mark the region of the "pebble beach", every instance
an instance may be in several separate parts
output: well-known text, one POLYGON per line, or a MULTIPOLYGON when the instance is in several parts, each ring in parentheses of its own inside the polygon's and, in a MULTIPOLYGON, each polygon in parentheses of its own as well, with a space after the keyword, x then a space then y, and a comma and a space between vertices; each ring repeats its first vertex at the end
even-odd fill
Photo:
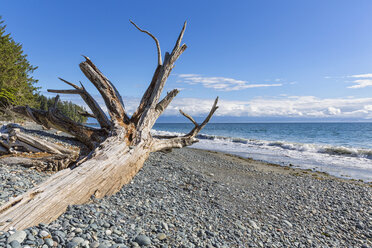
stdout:
MULTIPOLYGON (((23 247, 100 247, 209 247, 360 247, 364 248, 372 247, 372 184, 359 181, 341 179, 314 171, 280 166, 212 151, 185 148, 166 153, 158 152, 152 154, 143 167, 130 184, 126 185, 116 194, 100 199, 92 198, 89 204, 70 206, 64 214, 50 224, 43 224, 23 230, 0 231, 0 247, 14 248, 23 247)), ((8 165, 0 164, 0 205, 46 179, 50 174, 23 167, 19 164, 8 165)))

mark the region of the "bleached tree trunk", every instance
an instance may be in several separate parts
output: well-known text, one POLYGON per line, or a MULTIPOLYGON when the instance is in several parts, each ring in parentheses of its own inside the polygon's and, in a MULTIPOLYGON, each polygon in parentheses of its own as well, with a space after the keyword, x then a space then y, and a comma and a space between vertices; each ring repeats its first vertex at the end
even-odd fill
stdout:
POLYGON ((55 107, 58 100, 58 96, 54 106, 47 111, 38 110, 23 106, 17 107, 13 110, 28 117, 46 127, 53 127, 71 134, 91 149, 91 153, 76 164, 73 168, 69 168, 59 171, 44 182, 0 207, 0 230, 7 230, 11 227, 22 229, 41 223, 50 223, 63 213, 69 205, 86 203, 93 196, 98 198, 115 193, 125 184, 129 182, 141 168, 151 152, 187 146, 197 142, 196 135, 208 122, 217 108, 217 98, 210 112, 203 123, 197 124, 192 117, 180 111, 186 117, 193 122, 195 126, 187 135, 179 137, 153 137, 150 131, 158 118, 178 93, 176 89, 171 91, 160 101, 160 97, 166 81, 176 61, 186 48, 186 44, 180 45, 186 27, 185 23, 173 49, 171 53, 166 53, 162 63, 160 46, 158 40, 149 32, 141 29, 135 23, 131 22, 139 30, 147 34, 155 41, 158 54, 158 64, 151 82, 134 114, 129 118, 126 114, 122 98, 115 87, 99 70, 87 56, 80 66, 81 70, 99 91, 105 102, 110 118, 108 118, 94 99, 85 89, 83 85, 79 86, 62 79, 61 80, 74 88, 73 90, 48 90, 52 92, 64 94, 79 94, 91 109, 92 113, 82 113, 95 117, 100 125, 100 128, 96 129, 79 124, 66 117, 55 107))

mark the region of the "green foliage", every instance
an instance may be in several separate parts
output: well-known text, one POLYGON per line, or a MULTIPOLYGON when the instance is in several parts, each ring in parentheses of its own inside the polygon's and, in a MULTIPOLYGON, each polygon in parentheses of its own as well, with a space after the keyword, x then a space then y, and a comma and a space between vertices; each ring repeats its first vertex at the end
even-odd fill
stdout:
MULTIPOLYGON (((21 44, 14 41, 10 34, 6 34, 4 21, 2 21, 0 15, 0 101, 1 117, 6 119, 9 118, 8 114, 5 110, 15 105, 27 105, 35 108, 39 108, 46 111, 54 102, 54 98, 48 98, 37 93, 38 88, 34 86, 38 81, 30 75, 38 68, 31 65, 27 59, 27 55, 24 54, 21 44)), ((79 112, 84 111, 83 108, 71 102, 63 101, 59 101, 57 107, 63 114, 78 122, 86 122, 87 118, 80 115, 79 112)))
MULTIPOLYGON (((78 105, 74 104, 70 101, 59 101, 57 104, 57 109, 59 110, 66 116, 77 122, 84 123, 85 123, 87 119, 88 118, 81 115, 80 116, 80 112, 85 112, 84 108, 78 105)), ((55 97, 51 98, 48 98, 42 95, 39 95, 37 100, 39 104, 41 110, 46 110, 53 105, 55 101, 55 97)))
POLYGON ((16 102, 16 98, 15 94, 16 90, 11 88, 1 88, 0 91, 0 105, 3 106, 7 106, 12 105, 16 102))
POLYGON ((1 107, 6 107, 10 105, 29 105, 33 107, 38 107, 37 97, 36 93, 38 88, 34 86, 37 82, 31 75, 37 67, 32 66, 27 59, 27 55, 24 54, 21 44, 14 41, 10 36, 10 34, 6 34, 5 30, 6 26, 0 17, 0 103, 1 107))

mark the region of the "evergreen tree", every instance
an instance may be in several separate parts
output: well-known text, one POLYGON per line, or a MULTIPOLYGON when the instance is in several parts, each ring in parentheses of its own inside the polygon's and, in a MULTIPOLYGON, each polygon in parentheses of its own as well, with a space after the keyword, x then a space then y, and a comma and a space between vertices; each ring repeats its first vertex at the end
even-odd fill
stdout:
POLYGON ((29 105, 34 107, 38 107, 37 97, 36 93, 37 89, 34 85, 38 82, 30 75, 37 67, 32 66, 27 59, 27 55, 24 54, 21 44, 14 41, 10 34, 6 34, 4 21, 2 21, 0 15, 0 104, 2 108, 11 105, 29 105))
MULTIPOLYGON (((4 22, 0 17, 0 110, 13 105, 27 105, 44 110, 48 110, 49 107, 53 105, 55 98, 48 98, 38 93, 35 85, 38 81, 30 75, 38 68, 31 65, 27 59, 27 55, 24 54, 21 44, 14 41, 10 34, 6 34, 4 22)), ((63 114, 78 122, 84 122, 88 119, 78 113, 84 111, 84 108, 70 102, 64 101, 59 101, 57 107, 63 114)))
MULTIPOLYGON (((80 113, 85 111, 86 110, 82 107, 78 105, 74 104, 70 101, 59 101, 57 104, 57 109, 63 113, 66 116, 77 122, 84 123, 87 121, 87 117, 82 116, 80 113)), ((46 97, 42 95, 40 95, 37 100, 39 102, 41 111, 42 110, 47 110, 53 105, 55 101, 55 97, 49 98, 46 97)))

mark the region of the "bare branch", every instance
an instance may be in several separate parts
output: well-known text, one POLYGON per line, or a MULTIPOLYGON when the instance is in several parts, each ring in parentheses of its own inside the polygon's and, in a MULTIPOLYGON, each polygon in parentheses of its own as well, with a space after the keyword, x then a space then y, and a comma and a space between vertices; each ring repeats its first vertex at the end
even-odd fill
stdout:
POLYGON ((182 29, 177 40, 174 48, 172 49, 174 50, 180 46, 185 30, 186 29, 187 21, 185 21, 182 29))
POLYGON ((76 137, 80 141, 85 144, 90 148, 94 148, 103 141, 102 139, 107 136, 107 131, 103 129, 92 128, 76 122, 69 118, 65 116, 56 108, 52 107, 47 111, 40 110, 27 107, 23 106, 17 106, 12 109, 13 112, 20 114, 24 116, 29 117, 30 114, 27 112, 31 112, 37 122, 37 123, 49 128, 54 128, 63 131, 72 135, 76 137))
POLYGON ((55 98, 54 103, 52 106, 52 107, 49 108, 50 111, 54 111, 52 110, 57 109, 57 105, 60 97, 58 94, 55 98))
POLYGON ((69 85, 78 90, 81 90, 79 89, 81 88, 76 85, 72 83, 67 81, 68 80, 61 79, 63 78, 58 77, 58 79, 59 79, 65 83, 69 85))
POLYGON ((95 115, 90 113, 86 111, 78 111, 78 114, 83 115, 81 116, 95 118, 97 117, 95 115))
POLYGON ((173 148, 180 148, 191 145, 198 142, 198 140, 193 136, 184 136, 182 137, 177 137, 162 139, 158 139, 154 138, 154 143, 151 149, 152 152, 170 149, 173 148))
POLYGON ((94 118, 96 118, 101 127, 104 128, 109 129, 111 126, 111 124, 105 113, 103 111, 99 105, 95 100, 86 90, 82 83, 80 81, 81 87, 78 86, 68 81, 61 78, 59 78, 60 80, 76 89, 74 90, 58 90, 48 89, 48 92, 58 93, 65 94, 79 94, 94 114, 94 118))
POLYGON ((151 147, 152 151, 157 151, 164 150, 172 148, 180 148, 191 145, 199 141, 196 138, 196 136, 207 123, 208 123, 212 116, 218 108, 217 106, 218 98, 219 97, 217 97, 208 115, 205 119, 201 125, 198 125, 194 119, 189 115, 180 110, 181 114, 182 114, 194 123, 195 127, 187 134, 183 136, 179 137, 171 137, 173 136, 164 137, 158 136, 154 137, 154 142, 152 146, 151 147))
POLYGON ((189 134, 185 135, 195 137, 204 127, 209 121, 213 115, 214 113, 218 108, 217 104, 219 99, 218 96, 215 100, 213 105, 208 115, 202 123, 202 124, 199 125, 195 127, 191 130, 189 134))
POLYGON ((133 114, 131 118, 131 122, 137 124, 149 100, 154 89, 157 78, 159 73, 162 66, 158 65, 155 71, 151 82, 144 94, 138 107, 134 114, 133 114))
POLYGON ((178 38, 175 46, 171 54, 167 53, 165 55, 163 64, 160 68, 150 96, 147 99, 146 104, 139 120, 137 129, 140 134, 144 135, 148 135, 157 118, 159 117, 159 113, 156 109, 156 107, 159 102, 160 97, 167 79, 169 76, 174 66, 174 63, 188 46, 184 45, 179 47, 186 27, 186 23, 185 23, 180 34, 178 38))
POLYGON ((219 99, 217 96, 212 107, 209 114, 208 115, 201 125, 200 124, 198 132, 207 124, 215 112, 218 108, 217 104, 219 99))
POLYGON ((162 65, 161 50, 159 42, 157 38, 148 31, 142 29, 137 26, 133 21, 129 20, 138 30, 149 35, 155 42, 157 47, 158 59, 158 65, 162 65))
POLYGON ((80 94, 80 91, 78 90, 60 90, 48 89, 47 91, 52 93, 67 94, 80 94))
POLYGON ((98 69, 89 58, 84 56, 87 59, 79 65, 82 71, 86 76, 90 80, 100 93, 104 100, 112 120, 120 125, 124 126, 129 124, 129 118, 126 114, 124 109, 124 105, 121 97, 116 88, 112 84, 98 69))
POLYGON ((178 89, 174 89, 165 96, 156 106, 156 108, 155 108, 158 113, 158 115, 159 117, 168 106, 170 103, 179 92, 179 90, 178 89))
POLYGON ((87 63, 96 71, 99 76, 103 78, 106 83, 109 90, 114 92, 115 96, 120 102, 123 108, 125 108, 125 107, 124 103, 120 94, 116 88, 107 77, 103 75, 103 74, 90 59, 89 57, 82 55, 86 60, 87 63))
POLYGON ((195 126, 196 127, 198 127, 199 126, 195 120, 189 115, 185 113, 180 109, 179 112, 191 121, 195 126))
POLYGON ((40 121, 37 119, 35 117, 32 112, 32 111, 28 105, 26 105, 25 108, 27 115, 27 116, 35 122, 39 124, 40 124, 40 121))

